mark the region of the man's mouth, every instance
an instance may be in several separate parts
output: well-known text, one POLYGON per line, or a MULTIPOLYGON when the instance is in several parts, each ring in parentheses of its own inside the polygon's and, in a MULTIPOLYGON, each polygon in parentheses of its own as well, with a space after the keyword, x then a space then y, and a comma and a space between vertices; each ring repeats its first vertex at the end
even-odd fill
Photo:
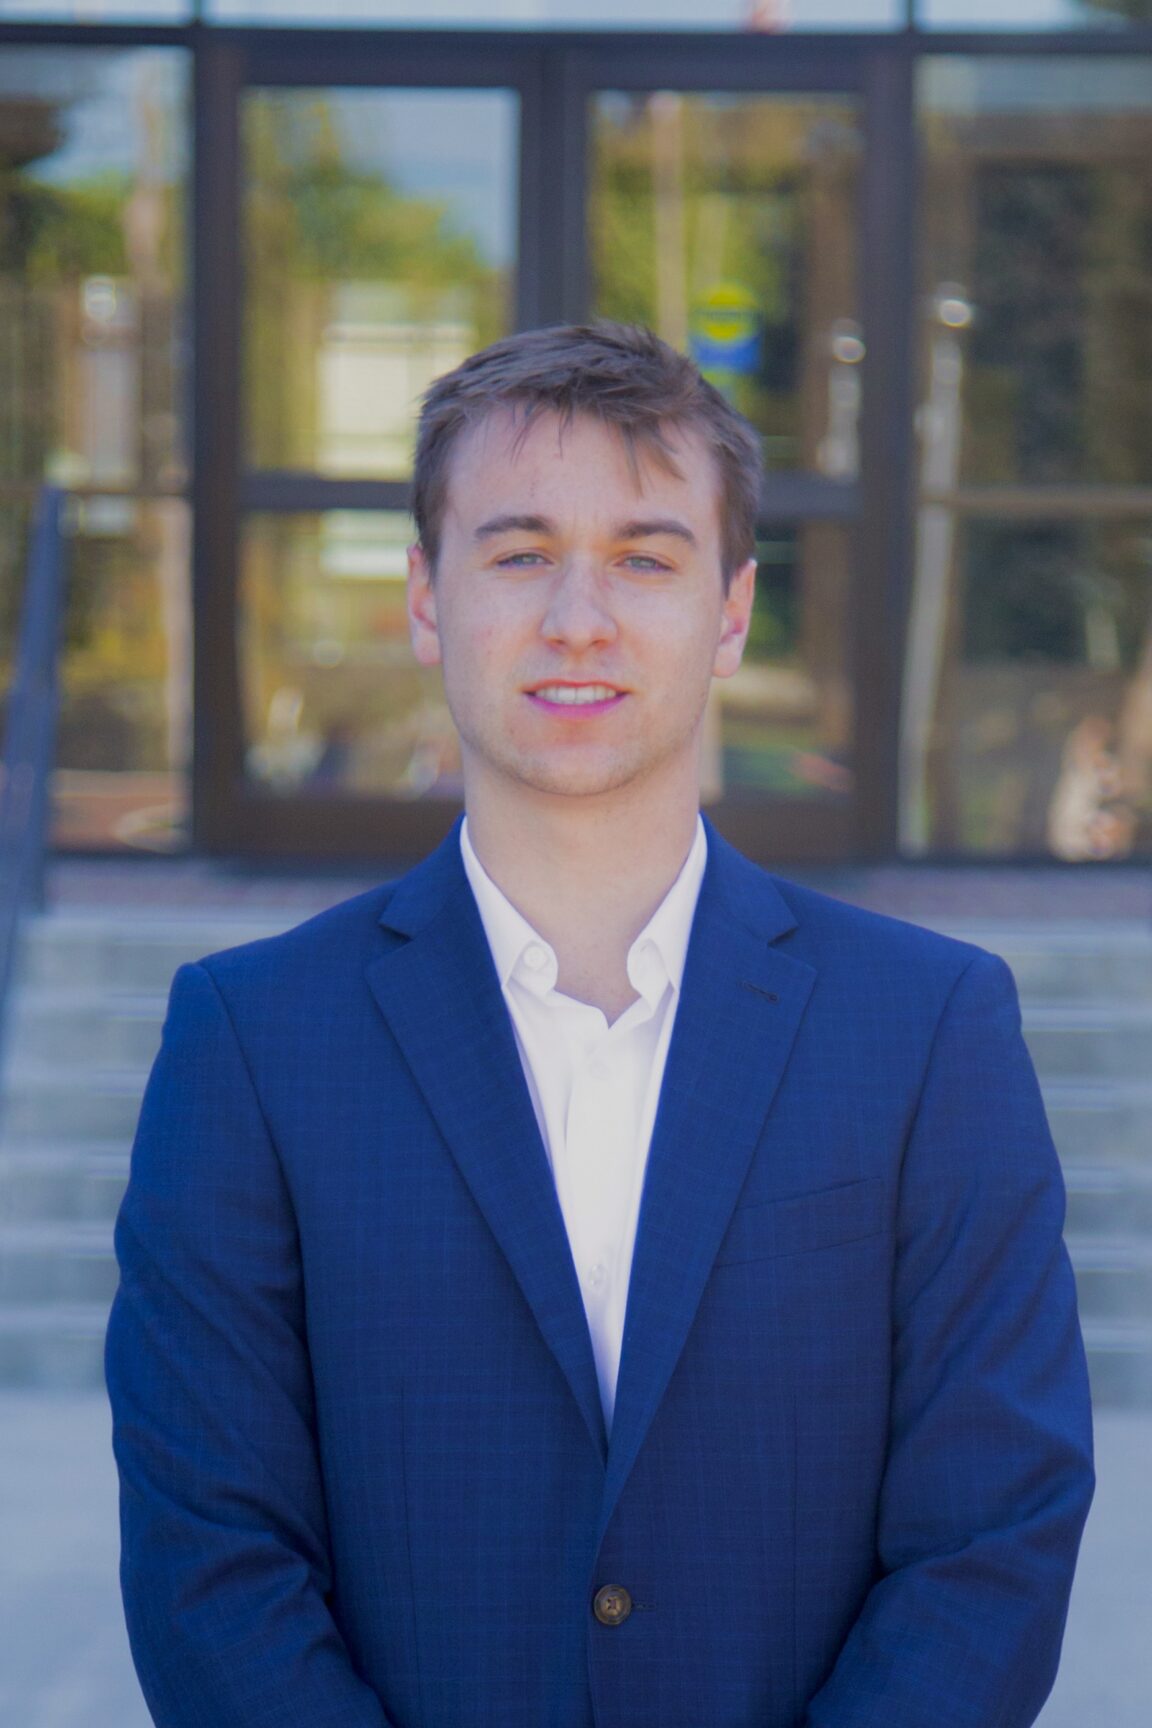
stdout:
POLYGON ((564 705, 582 705, 610 700, 621 693, 614 687, 604 684, 572 685, 551 684, 538 687, 530 693, 539 699, 564 705))

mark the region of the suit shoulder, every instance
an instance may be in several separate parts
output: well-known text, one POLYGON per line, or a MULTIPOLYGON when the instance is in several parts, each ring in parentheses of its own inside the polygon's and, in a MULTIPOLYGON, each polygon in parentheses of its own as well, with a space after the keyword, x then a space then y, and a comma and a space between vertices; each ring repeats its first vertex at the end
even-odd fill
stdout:
POLYGON ((806 885, 774 877, 773 882, 797 921, 792 951, 823 962, 837 957, 852 964, 931 976, 943 983, 952 983, 973 965, 991 961, 998 966, 1003 962, 980 946, 897 917, 871 910, 806 885))
POLYGON ((395 886, 391 881, 344 900, 279 933, 209 953, 198 962, 225 996, 290 987, 321 987, 325 979, 341 980, 352 970, 361 971, 366 959, 383 943, 379 920, 395 886))

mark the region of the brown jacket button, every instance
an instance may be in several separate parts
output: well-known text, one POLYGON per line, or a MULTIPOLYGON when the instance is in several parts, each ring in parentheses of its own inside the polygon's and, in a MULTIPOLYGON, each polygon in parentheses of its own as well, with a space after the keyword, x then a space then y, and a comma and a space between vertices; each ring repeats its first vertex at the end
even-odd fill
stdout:
POLYGON ((601 1624, 611 1627, 620 1625, 632 1612, 632 1600, 628 1590, 620 1586, 604 1586, 597 1591, 593 1603, 593 1610, 596 1618, 601 1624))

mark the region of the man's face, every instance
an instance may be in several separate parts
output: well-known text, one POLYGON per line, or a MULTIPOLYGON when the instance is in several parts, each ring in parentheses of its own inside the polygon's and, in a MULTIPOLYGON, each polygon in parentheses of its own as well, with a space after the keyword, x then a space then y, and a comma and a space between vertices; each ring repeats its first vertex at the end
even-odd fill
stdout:
POLYGON ((562 427, 558 416, 540 415, 518 446, 510 413, 501 409, 463 436, 453 458, 435 579, 418 547, 410 552, 409 609, 414 651, 422 665, 442 664, 448 704, 461 738, 466 786, 473 797, 494 777, 504 785, 569 798, 594 797, 632 785, 697 783, 700 732, 711 678, 730 676, 739 666, 751 610, 755 564, 743 566, 723 593, 717 478, 711 455, 693 433, 669 437, 681 478, 639 453, 635 472, 619 435, 588 416, 562 427))

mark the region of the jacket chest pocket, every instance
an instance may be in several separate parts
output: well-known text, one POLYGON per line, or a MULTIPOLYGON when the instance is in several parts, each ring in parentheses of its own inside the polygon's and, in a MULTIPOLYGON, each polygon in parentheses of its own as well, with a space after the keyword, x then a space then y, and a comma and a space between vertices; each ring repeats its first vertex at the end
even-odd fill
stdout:
POLYGON ((779 1199, 738 1206, 716 1258, 716 1266, 809 1252, 854 1242, 883 1232, 887 1221, 886 1184, 881 1178, 873 1178, 779 1199))

